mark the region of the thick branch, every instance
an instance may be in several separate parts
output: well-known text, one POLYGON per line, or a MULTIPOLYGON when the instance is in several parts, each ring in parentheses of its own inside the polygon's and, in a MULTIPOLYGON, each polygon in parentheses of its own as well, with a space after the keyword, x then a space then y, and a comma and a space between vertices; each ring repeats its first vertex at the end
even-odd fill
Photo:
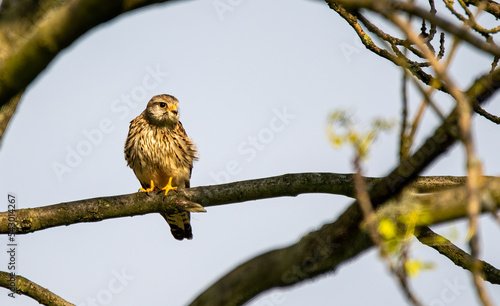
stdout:
MULTIPOLYGON (((261 292, 273 287, 286 287, 314 277, 323 273, 334 271, 341 263, 356 256, 373 245, 367 233, 358 227, 353 228, 349 219, 357 216, 356 206, 350 206, 346 212, 334 223, 325 225, 319 230, 308 234, 297 243, 288 247, 271 251, 253 258, 234 269, 206 290, 193 301, 190 305, 240 305, 261 292), (343 246, 346 242, 348 247, 343 246)), ((423 197, 409 197, 401 203, 395 200, 376 213, 378 218, 388 218, 398 223, 406 217, 409 213, 418 212, 419 216, 416 221, 416 225, 424 225, 435 224, 466 217, 467 202, 466 187, 462 186, 423 197)), ((500 206, 500 177, 490 180, 484 184, 482 192, 487 192, 498 210, 500 206)), ((494 268, 484 271, 492 271, 494 275, 484 278, 498 285, 496 274, 498 270, 494 268)), ((493 203, 484 203, 483 207, 493 203)))
MULTIPOLYGON (((15 286, 15 291, 19 294, 23 294, 32 298, 39 302, 41 304, 47 305, 64 306, 69 306, 74 304, 68 302, 63 299, 57 295, 33 282, 21 276, 16 275, 14 280, 15 286)), ((11 274, 1 271, 0 272, 0 286, 11 290, 11 274)))
MULTIPOLYGON (((41 207, 15 210, 16 234, 24 234, 53 227, 84 222, 93 222, 115 218, 182 209, 190 211, 201 211, 199 206, 192 204, 199 203, 206 207, 262 199, 285 196, 294 196, 305 193, 324 193, 342 195, 353 197, 353 182, 351 174, 316 173, 302 173, 300 174, 288 174, 280 176, 212 186, 198 187, 185 190, 165 196, 161 193, 137 193, 117 196, 89 199, 41 207)), ((422 177, 415 182, 414 187, 421 192, 430 192, 443 188, 449 188, 465 183, 465 177, 422 177)), ((0 216, 0 234, 9 233, 9 212, 2 212, 0 216)), ((367 178, 368 182, 374 183, 380 180, 379 178, 367 178)))

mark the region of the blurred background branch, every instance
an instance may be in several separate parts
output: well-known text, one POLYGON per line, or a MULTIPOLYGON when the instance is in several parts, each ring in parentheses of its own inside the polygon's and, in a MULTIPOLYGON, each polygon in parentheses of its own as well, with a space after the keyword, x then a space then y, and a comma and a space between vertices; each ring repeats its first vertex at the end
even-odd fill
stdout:
POLYGON ((152 4, 166 2, 174 2, 170 0, 112 0, 108 1, 86 0, 28 0, 18 1, 4 0, 0 10, 0 141, 8 124, 25 89, 50 63, 59 53, 74 42, 85 33, 103 23, 107 22, 124 13, 152 4))

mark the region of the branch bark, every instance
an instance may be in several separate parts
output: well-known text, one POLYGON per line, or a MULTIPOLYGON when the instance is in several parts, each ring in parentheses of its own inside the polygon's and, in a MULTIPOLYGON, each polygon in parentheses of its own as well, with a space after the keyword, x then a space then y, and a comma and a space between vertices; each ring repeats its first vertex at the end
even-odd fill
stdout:
MULTIPOLYGON (((417 228, 416 237, 422 243, 434 249, 451 260, 454 264, 463 268, 469 271, 472 271, 474 266, 474 259, 472 256, 456 246, 445 238, 435 233, 428 227, 424 226, 424 227, 417 228)), ((479 261, 480 263, 481 277, 488 282, 495 284, 500 284, 500 271, 485 261, 479 261)))
MULTIPOLYGON (((197 187, 170 193, 167 197, 161 192, 139 193, 82 200, 35 208, 20 209, 14 210, 15 218, 16 235, 24 234, 58 226, 87 222, 95 222, 107 219, 163 212, 173 212, 179 209, 196 212, 204 211, 202 207, 195 203, 199 203, 205 207, 284 196, 295 196, 305 193, 324 193, 342 195, 352 197, 354 193, 352 174, 316 173, 301 173, 299 174, 286 174, 281 176, 210 186, 197 187)), ((421 192, 430 192, 444 188, 449 188, 464 184, 465 177, 422 177, 415 182, 414 187, 421 192)), ((1 212, 0 217, 0 234, 9 234, 9 212, 1 212)), ((379 178, 366 178, 367 182, 375 183, 379 181, 379 178)))
MULTIPOLYGON (((74 306, 74 304, 68 302, 57 295, 24 277, 16 275, 14 281, 17 294, 23 294, 32 298, 37 301, 41 304, 47 305, 64 306, 74 306)), ((6 288, 10 290, 11 286, 11 277, 10 273, 0 271, 0 287, 6 288)))

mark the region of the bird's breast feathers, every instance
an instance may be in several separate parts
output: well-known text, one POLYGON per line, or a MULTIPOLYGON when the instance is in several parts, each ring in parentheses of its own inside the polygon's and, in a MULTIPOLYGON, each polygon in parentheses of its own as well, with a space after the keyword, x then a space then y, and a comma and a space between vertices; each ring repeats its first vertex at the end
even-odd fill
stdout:
POLYGON ((183 187, 188 184, 193 161, 197 158, 197 152, 194 145, 185 132, 180 122, 174 129, 163 128, 150 125, 146 122, 133 122, 131 124, 129 135, 127 139, 125 153, 128 165, 132 168, 142 184, 149 184, 150 180, 163 181, 169 177, 173 177, 173 180, 176 185, 183 187), (146 128, 140 125, 146 124, 146 128))

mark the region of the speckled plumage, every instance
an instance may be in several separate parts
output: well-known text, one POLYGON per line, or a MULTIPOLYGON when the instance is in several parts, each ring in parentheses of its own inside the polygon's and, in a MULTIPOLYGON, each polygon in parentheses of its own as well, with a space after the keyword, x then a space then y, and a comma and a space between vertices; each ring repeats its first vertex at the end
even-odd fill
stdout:
MULTIPOLYGON (((131 122, 124 150, 125 156, 128 166, 132 169, 144 189, 151 188, 151 179, 156 187, 163 187, 167 185, 170 177, 172 178, 172 186, 180 188, 189 188, 193 161, 197 159, 197 151, 194 144, 187 135, 179 119, 178 108, 178 101, 175 97, 168 95, 157 95, 150 100, 145 110, 131 122)), ((189 212, 183 212, 178 214, 163 215, 170 226, 173 236, 179 240, 192 238, 189 212)))

